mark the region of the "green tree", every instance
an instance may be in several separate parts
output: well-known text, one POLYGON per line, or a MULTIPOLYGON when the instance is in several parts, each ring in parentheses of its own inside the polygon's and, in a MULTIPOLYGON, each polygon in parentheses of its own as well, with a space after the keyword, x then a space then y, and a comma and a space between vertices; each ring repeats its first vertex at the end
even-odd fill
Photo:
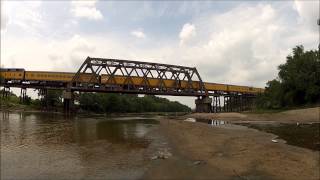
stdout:
POLYGON ((192 110, 190 108, 177 102, 172 102, 164 98, 157 97, 152 95, 146 95, 143 97, 139 97, 136 95, 130 95, 111 93, 84 93, 80 95, 79 103, 82 109, 98 113, 124 112, 178 112, 183 111, 187 112, 192 110))
POLYGON ((277 108, 295 106, 301 106, 299 105, 318 103, 320 102, 320 68, 319 51, 315 50, 305 51, 303 46, 296 46, 293 50, 293 54, 288 56, 287 57, 286 63, 279 65, 279 72, 278 74, 279 80, 273 80, 268 82, 266 89, 264 94, 258 98, 257 103, 258 107, 277 108))
POLYGON ((63 91, 59 90, 48 89, 46 99, 48 103, 48 104, 50 107, 54 107, 61 106, 62 102, 62 92, 63 91))

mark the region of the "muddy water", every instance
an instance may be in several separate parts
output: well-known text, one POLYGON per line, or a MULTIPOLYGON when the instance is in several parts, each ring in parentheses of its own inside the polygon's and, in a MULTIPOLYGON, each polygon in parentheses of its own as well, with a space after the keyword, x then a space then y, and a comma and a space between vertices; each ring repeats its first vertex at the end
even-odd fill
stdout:
POLYGON ((136 179, 142 176, 150 163, 150 157, 160 148, 164 148, 165 140, 156 130, 158 126, 158 122, 155 117, 123 117, 87 116, 65 117, 63 115, 48 113, 16 113, 0 112, 1 124, 1 179, 110 179, 136 179))
POLYGON ((207 123, 211 126, 215 126, 223 128, 236 129, 243 127, 253 128, 262 131, 270 133, 277 135, 279 139, 285 140, 287 144, 306 148, 314 150, 320 151, 320 123, 281 123, 272 121, 266 122, 249 122, 251 121, 243 122, 231 122, 220 120, 194 119, 198 122, 207 123))
POLYGON ((277 123, 273 122, 275 123, 238 123, 236 124, 247 126, 247 127, 256 129, 270 133, 278 135, 279 137, 287 142, 287 144, 298 146, 311 149, 314 150, 320 151, 320 123, 306 123, 302 124, 296 123, 277 123))

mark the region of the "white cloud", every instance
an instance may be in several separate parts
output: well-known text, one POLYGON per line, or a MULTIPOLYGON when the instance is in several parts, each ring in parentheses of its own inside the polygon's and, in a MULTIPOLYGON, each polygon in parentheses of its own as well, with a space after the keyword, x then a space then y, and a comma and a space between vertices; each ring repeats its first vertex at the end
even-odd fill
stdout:
POLYGON ((80 18, 86 18, 92 20, 99 20, 103 19, 103 17, 102 13, 98 10, 97 11, 96 4, 97 0, 91 0, 89 1, 72 1, 71 4, 71 11, 73 15, 74 16, 80 18))
POLYGON ((134 30, 136 31, 132 31, 131 34, 131 35, 136 37, 139 38, 144 38, 142 39, 146 38, 146 37, 145 33, 141 30, 134 30))
POLYGON ((297 11, 300 17, 299 20, 300 24, 305 25, 306 25, 313 30, 317 31, 319 30, 319 26, 317 25, 317 21, 319 17, 319 1, 309 1, 295 0, 294 3, 294 7, 297 11))
POLYGON ((181 29, 179 36, 180 40, 180 43, 181 45, 185 43, 190 39, 196 35, 196 30, 195 25, 188 23, 187 23, 182 27, 182 31, 181 29))
POLYGON ((1 8, 0 6, 1 10, 1 32, 4 32, 6 29, 8 21, 8 16, 4 11, 4 1, 2 1, 0 2, 1 8))
MULTIPOLYGON (((122 34, 75 33, 68 37, 56 39, 35 38, 31 35, 22 37, 8 31, 5 36, 1 34, 1 63, 8 67, 23 67, 30 70, 76 71, 87 56, 138 60, 197 67, 203 80, 209 82, 239 84, 263 87, 267 81, 276 77, 278 65, 284 62, 286 57, 294 46, 301 44, 305 45, 307 49, 316 48, 318 44, 317 31, 310 31, 310 26, 298 26, 295 17, 285 16, 283 9, 265 3, 257 5, 244 4, 231 10, 220 13, 207 13, 195 17, 183 26, 179 34, 179 40, 173 39, 167 39, 148 32, 148 39, 142 30, 136 30, 129 33, 138 38, 145 38, 146 43, 141 45, 138 41, 130 41, 122 34)), ((31 28, 27 23, 32 22, 37 28, 43 23, 43 18, 31 18, 36 16, 26 14, 29 18, 25 19, 14 16, 9 16, 10 26, 11 22, 27 25, 22 27, 31 28)), ((188 105, 194 106, 192 98, 188 100, 188 105)), ((288 6, 292 8, 294 2, 287 2, 288 6)), ((302 13, 300 17, 308 17, 302 13)), ((95 8, 95 4, 89 6, 95 8)))
POLYGON ((9 25, 11 25, 15 28, 17 28, 14 30, 19 30, 24 33, 31 35, 39 35, 39 30, 46 28, 46 23, 43 19, 43 14, 40 10, 42 3, 41 1, 26 1, 22 2, 10 1, 1 1, 1 30, 3 30, 7 29, 9 25))
MULTIPOLYGON (((181 51, 177 58, 183 62, 187 62, 196 66, 199 70, 205 81, 249 85, 263 87, 267 81, 276 77, 277 73, 277 66, 285 61, 286 56, 290 53, 290 49, 299 44, 307 45, 307 48, 316 48, 317 44, 316 34, 308 31, 303 27, 292 28, 292 25, 288 24, 285 19, 281 18, 281 11, 268 4, 260 4, 256 6, 247 6, 243 5, 226 12, 218 14, 206 14, 193 20, 194 26, 197 26, 197 37, 193 37, 193 41, 192 46, 188 46, 180 47, 181 51), (308 37, 315 37, 313 39, 308 37)), ((187 37, 189 33, 180 33, 180 36, 187 37)), ((186 29, 192 29, 189 24, 186 29)), ((184 32, 191 32, 191 30, 184 32)))

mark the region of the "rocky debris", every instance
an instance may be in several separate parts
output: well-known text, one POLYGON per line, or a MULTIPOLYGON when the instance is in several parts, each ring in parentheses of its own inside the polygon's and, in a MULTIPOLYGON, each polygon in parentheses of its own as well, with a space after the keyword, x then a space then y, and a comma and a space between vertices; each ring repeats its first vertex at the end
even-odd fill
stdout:
POLYGON ((196 119, 194 118, 188 118, 183 121, 190 122, 196 122, 196 119))
POLYGON ((163 151, 159 151, 158 150, 157 155, 152 156, 151 159, 151 160, 162 159, 166 159, 170 157, 171 155, 172 157, 172 153, 169 152, 168 149, 164 149, 163 151))
POLYGON ((205 164, 207 163, 203 160, 197 160, 193 162, 193 165, 198 165, 205 164))

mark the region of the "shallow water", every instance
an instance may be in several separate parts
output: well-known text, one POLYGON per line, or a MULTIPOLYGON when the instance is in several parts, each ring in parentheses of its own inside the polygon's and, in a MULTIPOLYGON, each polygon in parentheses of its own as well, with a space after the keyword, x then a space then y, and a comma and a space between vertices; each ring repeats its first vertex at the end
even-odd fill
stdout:
POLYGON ((146 169, 154 152, 163 145, 165 140, 158 134, 152 131, 158 127, 158 122, 155 117, 107 117, 102 115, 66 117, 60 114, 48 113, 16 113, 0 112, 1 124, 1 179, 100 179, 136 179, 141 177, 146 169))
POLYGON ((280 137, 278 138, 285 140, 288 144, 302 147, 320 151, 320 123, 305 123, 301 124, 289 123, 238 123, 236 124, 247 126, 247 127, 256 129, 277 135, 280 137))
POLYGON ((237 129, 244 127, 253 128, 262 131, 274 134, 278 136, 278 138, 285 140, 287 144, 306 148, 320 151, 320 123, 291 123, 281 123, 273 121, 260 122, 258 121, 235 122, 231 122, 220 120, 195 119, 197 122, 208 123, 209 126, 213 126, 222 128, 237 129))

